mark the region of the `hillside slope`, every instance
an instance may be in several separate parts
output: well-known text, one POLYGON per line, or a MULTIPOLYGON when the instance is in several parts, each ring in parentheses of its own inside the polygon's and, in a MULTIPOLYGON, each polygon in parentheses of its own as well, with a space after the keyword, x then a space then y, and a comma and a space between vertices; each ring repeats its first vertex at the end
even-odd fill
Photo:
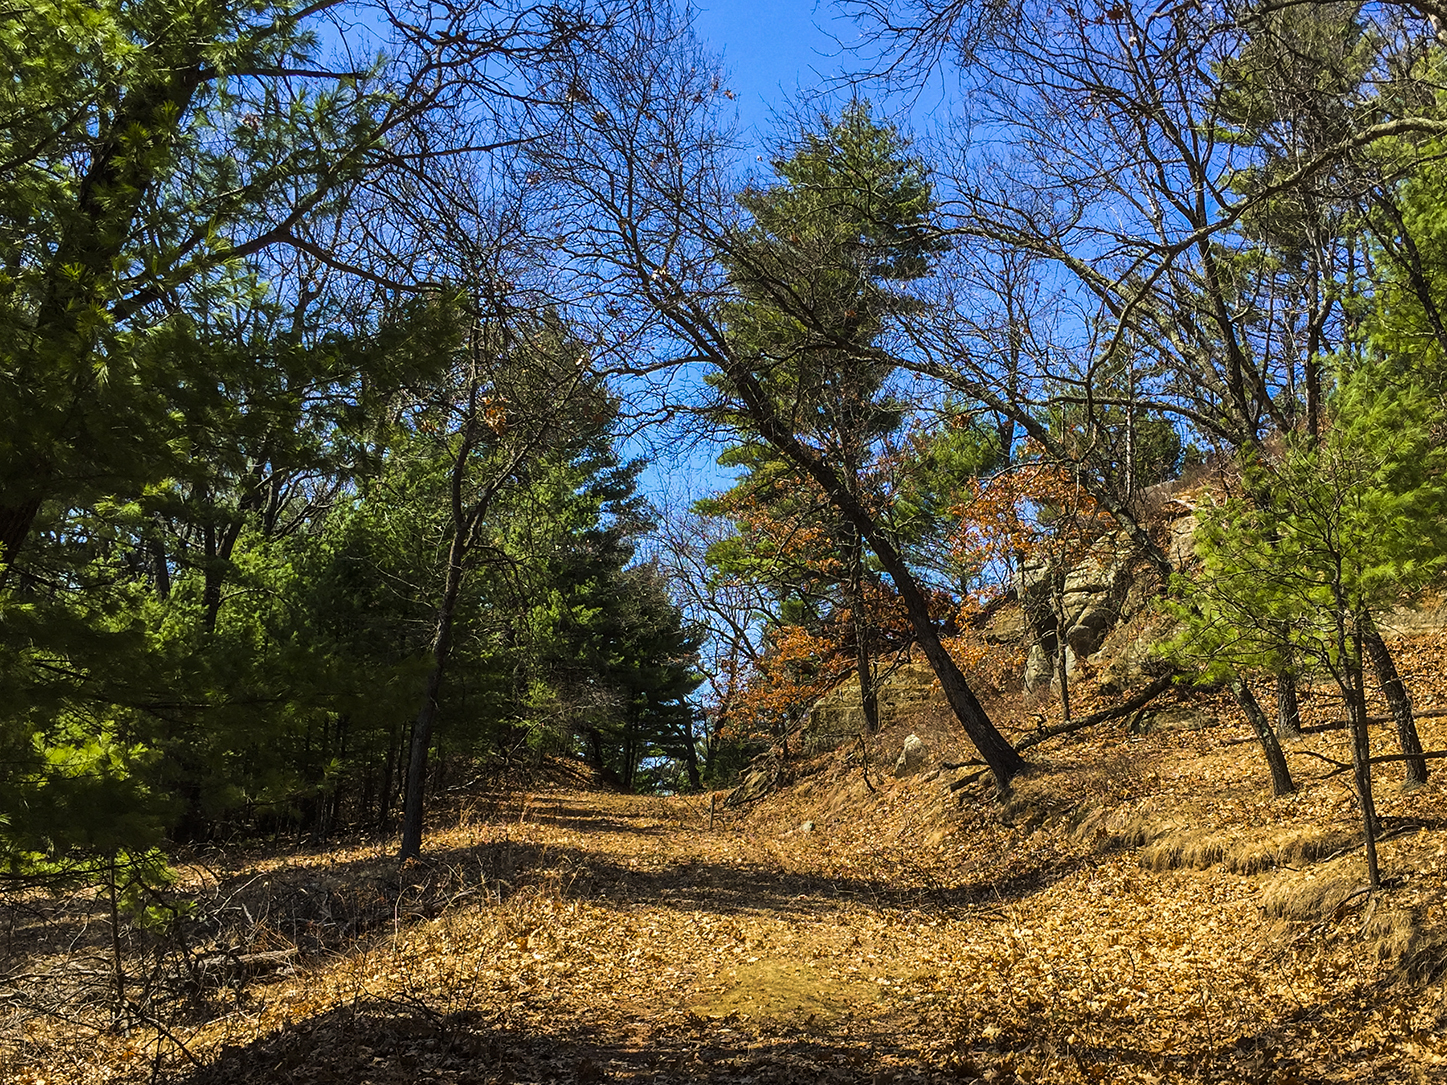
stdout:
MULTIPOLYGON (((644 798, 590 790, 566 779, 538 791, 471 795, 454 827, 434 838, 427 863, 397 868, 372 845, 307 854, 250 855, 228 867, 189 868, 194 892, 229 905, 250 958, 270 952, 288 963, 279 973, 202 978, 187 1002, 137 1007, 126 1036, 109 1027, 103 1002, 78 1000, 58 1010, 12 977, 0 1058, 6 1081, 387 1082, 1211 1081, 1278 1082, 1446 1081, 1447 846, 1440 780, 1404 794, 1382 774, 1380 802, 1390 834, 1381 851, 1390 889, 1367 897, 1347 777, 1311 755, 1345 758, 1343 731, 1314 733, 1289 754, 1302 791, 1275 801, 1245 725, 1205 699, 1190 706, 1206 727, 1130 738, 1118 724, 1035 748, 1034 769, 1003 808, 979 785, 950 790, 948 769, 896 780, 875 768, 866 786, 856 747, 785 766, 783 788, 742 812, 710 815, 708 797, 644 798)), ((56 992, 85 949, 78 935, 67 950, 35 948, 24 967, 56 992)), ((1447 641, 1430 633, 1402 653, 1415 674, 1441 673, 1447 641)), ((959 738, 923 714, 912 722, 930 743, 933 764, 960 759, 959 738)), ((903 723, 873 744, 873 764, 888 761, 908 731, 903 723)), ((1447 726, 1424 720, 1426 746, 1447 748, 1447 726)))

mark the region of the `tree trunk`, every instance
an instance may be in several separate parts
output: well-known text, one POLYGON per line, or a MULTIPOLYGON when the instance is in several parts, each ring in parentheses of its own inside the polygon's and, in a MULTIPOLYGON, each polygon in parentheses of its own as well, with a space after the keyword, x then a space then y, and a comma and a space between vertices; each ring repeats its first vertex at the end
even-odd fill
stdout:
POLYGON ((1407 783, 1410 787, 1426 783, 1428 776, 1427 760, 1422 755, 1423 749, 1415 723, 1411 701, 1388 648, 1375 624, 1368 616, 1364 616, 1361 631, 1361 637, 1367 654, 1370 658, 1395 724, 1402 753, 1406 756, 1407 783))
POLYGON ((153 570, 153 580, 158 598, 163 601, 168 600, 171 592, 171 581, 165 542, 161 533, 163 529, 158 523, 155 529, 157 534, 148 541, 153 570))
POLYGON ((41 497, 35 496, 11 505, 0 504, 0 588, 4 587, 12 566, 29 535, 41 505, 41 497))
POLYGON ((118 883, 117 853, 113 850, 108 857, 108 876, 107 881, 114 990, 116 1000, 112 1015, 113 1025, 123 1031, 129 1026, 129 1009, 126 992, 127 985, 120 936, 120 919, 118 903, 118 883))
POLYGON ((1370 890, 1381 888, 1376 848, 1377 819, 1371 780, 1370 750, 1363 670, 1361 616, 1348 608, 1339 579, 1333 586, 1336 605, 1336 637, 1338 653, 1337 680, 1347 703, 1355 784, 1362 821, 1370 890), (1348 621, 1353 624, 1350 639, 1348 633, 1348 621))
POLYGON ((1056 630, 1056 664, 1057 680, 1059 685, 1062 716, 1062 723, 1069 723, 1071 717, 1068 666, 1068 643, 1064 602, 1064 588, 1062 567, 1058 566, 1052 577, 1052 607, 1056 630))
POLYGON ((702 791, 702 783, 700 769, 696 753, 691 747, 685 756, 685 767, 691 789, 694 793, 702 791))
POLYGON ((1354 774, 1363 822, 1369 885, 1373 891, 1381 887, 1376 844, 1378 820, 1375 808, 1371 775, 1369 734, 1366 708, 1362 654, 1362 632, 1359 624, 1355 632, 1353 652, 1342 656, 1342 665, 1345 669, 1349 680, 1348 694, 1354 774))
POLYGON ((631 706, 625 716, 625 723, 623 747, 622 779, 623 789, 632 794, 635 788, 638 755, 638 737, 636 717, 636 709, 631 706))
POLYGON ((865 733, 869 735, 877 734, 880 728, 878 696, 870 647, 869 628, 863 585, 863 537, 851 525, 849 529, 849 584, 850 604, 853 612, 856 655, 856 670, 860 686, 865 733))
POLYGON ((1307 433, 1314 438, 1321 430, 1321 388, 1319 364, 1313 354, 1304 361, 1304 377, 1306 388, 1306 423, 1307 433))
POLYGON ((925 599, 902 560, 891 548, 888 560, 881 554, 881 560, 904 600, 916 636, 941 685, 942 691, 960 723, 991 771, 1000 794, 1008 793, 1011 779, 1026 767, 1026 763, 994 726, 970 688, 959 668, 943 644, 936 626, 930 617, 925 599))
POLYGON ((738 393, 760 435, 782 455, 819 484, 829 500, 869 544, 903 600, 916 638, 939 681, 947 702, 989 768, 1001 794, 1008 793, 1011 779, 1027 765, 1024 760, 996 729, 943 644, 923 592, 908 565, 879 523, 850 491, 830 465, 801 442, 793 430, 776 417, 767 395, 752 372, 726 356, 716 359, 738 393))
POLYGON ((1297 683, 1295 673, 1288 664, 1277 673, 1277 734, 1282 740, 1296 741, 1302 737, 1297 683))
POLYGON ((1275 733, 1252 690, 1239 676, 1231 681, 1230 688, 1256 734, 1265 755, 1272 777, 1274 795, 1280 797, 1294 792, 1295 788, 1284 753, 1275 733))
POLYGON ((463 579, 463 557, 467 546, 463 526, 455 526, 451 545, 442 601, 438 609, 431 652, 433 662, 428 674, 422 705, 413 723, 405 793, 402 838, 399 857, 404 860, 419 856, 423 826, 427 757, 439 708, 438 699, 450 654, 456 607, 463 579))
POLYGON ((389 831, 392 808, 392 798, 396 777, 400 768, 403 737, 399 726, 389 727, 388 742, 378 800, 378 808, 376 825, 379 832, 385 833, 389 831))
POLYGON ((252 495, 244 495, 237 513, 237 518, 226 526, 218 535, 214 526, 208 524, 205 529, 206 561, 204 571, 203 604, 203 627, 207 633, 214 633, 223 599, 223 589, 226 577, 230 569, 230 563, 246 517, 255 511, 255 501, 252 495))
POLYGON ((433 653, 433 665, 429 672, 422 706, 413 721, 406 777, 401 845, 398 858, 405 860, 419 856, 424 822, 424 798, 428 752, 438 711, 438 698, 445 669, 445 652, 439 653, 435 639, 433 653))

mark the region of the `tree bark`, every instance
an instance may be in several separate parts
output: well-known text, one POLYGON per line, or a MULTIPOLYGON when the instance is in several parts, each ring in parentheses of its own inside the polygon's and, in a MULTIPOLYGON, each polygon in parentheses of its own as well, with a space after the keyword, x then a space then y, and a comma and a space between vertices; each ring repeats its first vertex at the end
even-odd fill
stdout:
POLYGON ((39 495, 11 504, 0 503, 0 588, 4 587, 13 564, 28 536, 42 504, 39 495))
POLYGON ((385 833, 389 831, 392 812, 392 798, 396 776, 400 767, 399 763, 402 753, 402 746, 406 737, 400 724, 389 729, 388 742, 378 799, 376 825, 379 832, 385 833))
POLYGON ((697 792, 702 791, 702 783, 699 763, 691 725, 690 723, 684 746, 684 763, 691 790, 697 792))
POLYGON ((469 455, 476 439, 476 422, 473 416, 468 423, 451 472, 452 537, 449 546, 442 598, 437 610, 431 649, 432 665, 428 673, 422 705, 413 723, 405 793, 402 838, 398 857, 404 860, 419 856, 423 827, 427 757, 439 708, 438 699, 450 654, 456 609, 464 577, 464 559, 470 546, 472 529, 486 504, 486 499, 465 514, 463 506, 462 491, 469 455))
POLYGON ((1376 846, 1377 822, 1372 786, 1370 749, 1363 669, 1362 614, 1349 608, 1339 577, 1332 585, 1334 594, 1337 656, 1336 678, 1347 704, 1351 738, 1353 773, 1362 821, 1370 890, 1381 888, 1376 846))
POLYGON ((427 759, 439 706, 438 700, 450 651, 456 600, 461 580, 460 565, 456 572, 449 568, 448 588, 438 612, 431 654, 433 662, 428 674, 422 706, 413 722, 406 780, 402 834, 399 858, 405 860, 419 856, 423 827, 427 759))
POLYGON ((869 735, 877 734, 880 728, 877 690, 869 638, 869 627, 863 585, 863 537, 850 525, 849 530, 849 584, 850 604, 853 612, 856 656, 856 670, 860 686, 865 733, 869 735))
POLYGON ((1297 682, 1295 672, 1287 665, 1277 673, 1277 734, 1282 740, 1296 741, 1302 737, 1297 682))
POLYGON ((1249 685, 1238 677, 1230 681, 1230 688, 1256 734, 1271 772, 1274 795, 1280 797, 1294 792, 1296 788, 1291 776, 1287 762, 1277 736, 1249 685))
POLYGON ((171 581, 165 542, 159 522, 155 527, 156 535, 149 540, 149 548, 153 571, 153 579, 158 599, 164 601, 168 600, 171 592, 171 581))
POLYGON ((1364 616, 1361 631, 1362 642, 1371 661, 1394 721, 1402 753, 1406 755, 1407 785, 1414 786, 1425 783, 1428 777, 1428 770, 1415 720, 1411 701, 1389 649, 1376 626, 1369 616, 1364 616))
POLYGON ((1346 670, 1349 686, 1347 690, 1351 728, 1354 775, 1363 823, 1369 885, 1372 890, 1378 890, 1381 884, 1376 846, 1378 820, 1375 808, 1371 776, 1370 751, 1362 659, 1362 629, 1359 623, 1355 629, 1354 644, 1350 653, 1343 653, 1341 666, 1346 670))

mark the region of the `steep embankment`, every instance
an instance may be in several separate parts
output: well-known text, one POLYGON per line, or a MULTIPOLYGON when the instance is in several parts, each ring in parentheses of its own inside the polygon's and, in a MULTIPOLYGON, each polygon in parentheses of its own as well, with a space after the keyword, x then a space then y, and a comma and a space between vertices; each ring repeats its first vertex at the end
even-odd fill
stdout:
MULTIPOLYGON (((875 770, 867 788, 854 750, 787 765, 783 789, 742 812, 710 817, 707 797, 635 798, 571 787, 472 796, 455 827, 434 838, 427 863, 397 870, 373 848, 249 858, 244 869, 191 870, 250 954, 304 949, 289 975, 202 977, 189 1005, 155 1003, 126 1036, 90 1031, 101 1010, 73 1004, 62 1016, 12 1014, 0 1054, 15 1082, 176 1079, 188 1082, 399 1082, 1231 1081, 1274 1082, 1447 1080, 1447 1023, 1443 1011, 1445 825, 1440 781, 1404 795, 1385 770, 1379 800, 1391 835, 1381 853, 1392 886, 1373 900, 1360 892, 1362 865, 1347 777, 1312 755, 1344 759, 1343 732, 1314 733, 1290 754, 1302 792, 1273 801, 1247 729, 1221 705, 1193 705, 1205 727, 1131 738, 1120 727, 1036 747, 1036 770, 1003 808, 980 785, 949 790, 950 770, 895 780, 875 770)), ((889 759, 911 728, 930 740, 933 765, 963 753, 941 722, 919 713, 874 744, 873 764, 889 759)), ((1444 640, 1433 634, 1402 652, 1419 686, 1444 669, 1444 640)), ((1428 748, 1447 748, 1447 728, 1432 718, 1423 727, 1428 748)), ((60 951, 30 959, 33 976, 62 965, 60 951)))

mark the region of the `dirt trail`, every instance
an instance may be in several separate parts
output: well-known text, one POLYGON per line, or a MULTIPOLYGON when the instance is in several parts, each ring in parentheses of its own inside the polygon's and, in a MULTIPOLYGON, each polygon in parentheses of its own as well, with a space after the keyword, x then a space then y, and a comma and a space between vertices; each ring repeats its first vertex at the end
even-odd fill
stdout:
MULTIPOLYGON (((403 868, 402 883, 448 872, 462 889, 440 914, 411 918, 403 907, 361 947, 251 985, 227 1014, 162 1036, 159 1064, 156 1033, 78 1045, 60 1060, 54 1038, 32 1037, 50 1061, 12 1073, 12 1080, 148 1079, 158 1065, 188 1085, 287 1082, 751 1082, 1186 1082, 1447 1081, 1447 1030, 1441 985, 1406 986, 1363 948, 1362 933, 1432 879, 1440 890, 1444 849, 1428 823, 1384 846, 1384 868, 1410 875, 1378 915, 1361 899, 1327 902, 1324 918, 1290 924, 1266 917, 1264 904, 1285 876, 1329 880, 1358 860, 1347 854, 1305 870, 1231 874, 1223 844, 1196 856, 1189 846, 1208 825, 1243 847, 1293 823, 1337 825, 1351 814, 1337 780, 1283 803, 1268 800, 1249 749, 1220 734, 1187 734, 1075 764, 1066 750, 1045 758, 1010 809, 968 791, 960 808, 938 779, 879 781, 873 794, 841 763, 748 812, 709 822, 707 798, 643 798, 572 789, 486 797, 464 810, 458 826, 433 837, 426 864, 403 868), (1119 846, 1150 809, 1165 811, 1155 830, 1189 869, 1143 870, 1141 852, 1119 846), (1187 801, 1209 779, 1212 802, 1187 801)), ((317 894, 387 862, 362 848, 299 874, 317 894)), ((1440 803, 1440 791, 1385 799, 1388 820, 1440 803)))

